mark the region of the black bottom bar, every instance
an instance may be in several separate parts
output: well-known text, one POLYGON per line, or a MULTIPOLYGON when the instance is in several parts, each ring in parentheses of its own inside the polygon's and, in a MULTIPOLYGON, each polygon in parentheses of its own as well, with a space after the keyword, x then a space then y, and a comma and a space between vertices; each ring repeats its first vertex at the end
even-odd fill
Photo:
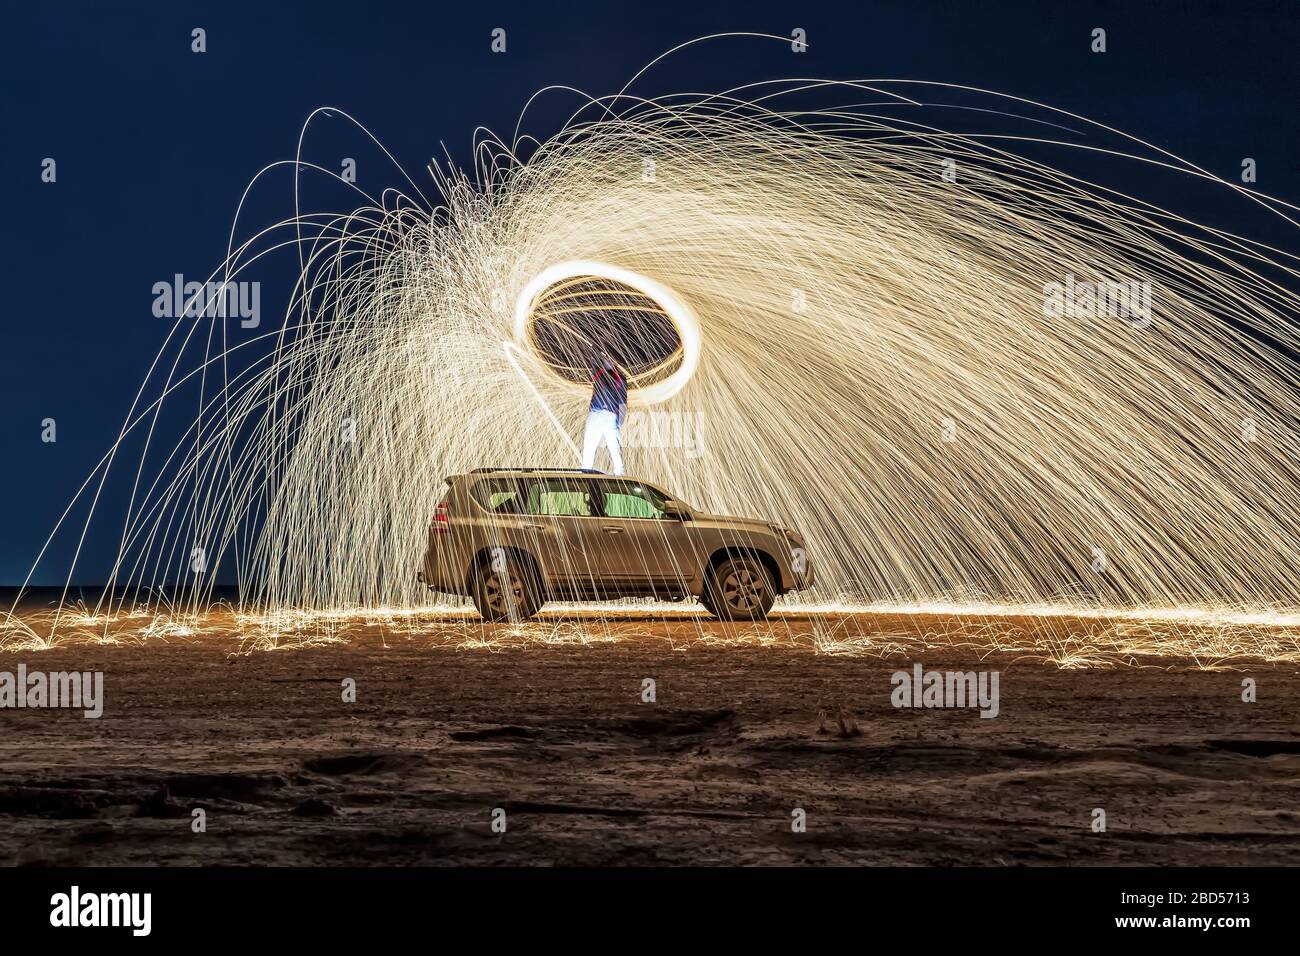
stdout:
POLYGON ((608 932, 607 941, 660 946, 690 937, 771 941, 775 936, 812 942, 838 930, 864 943, 888 940, 969 945, 1031 933, 1037 940, 1140 939, 1168 940, 1205 939, 1226 945, 1289 929, 1294 920, 1294 871, 1286 869, 800 869, 625 870, 349 869, 25 869, 0 871, 0 908, 7 941, 33 936, 131 940, 145 925, 144 896, 103 898, 102 894, 148 894, 148 937, 169 942, 242 943, 331 941, 399 937, 446 947, 466 933, 481 943, 569 938, 608 932), (69 925, 114 919, 119 926, 69 925))

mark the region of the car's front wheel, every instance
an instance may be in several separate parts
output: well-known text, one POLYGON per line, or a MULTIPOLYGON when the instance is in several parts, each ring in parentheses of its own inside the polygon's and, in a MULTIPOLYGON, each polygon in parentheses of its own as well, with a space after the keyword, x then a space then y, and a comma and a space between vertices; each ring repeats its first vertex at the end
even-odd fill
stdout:
POLYGON ((747 557, 734 557, 721 562, 709 574, 702 600, 711 613, 722 620, 763 620, 775 602, 775 588, 770 574, 758 559, 747 557))
POLYGON ((492 622, 524 620, 534 615, 544 602, 541 593, 540 582, 530 566, 512 554, 502 554, 480 563, 475 572, 472 591, 475 605, 484 621, 492 622))

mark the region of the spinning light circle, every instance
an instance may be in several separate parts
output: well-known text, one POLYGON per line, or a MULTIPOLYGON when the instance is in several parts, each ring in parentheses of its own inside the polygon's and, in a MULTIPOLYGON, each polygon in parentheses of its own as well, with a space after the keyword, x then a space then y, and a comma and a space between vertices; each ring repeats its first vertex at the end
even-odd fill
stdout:
MULTIPOLYGON (((536 275, 524 287, 517 299, 514 320, 514 340, 521 350, 532 351, 530 327, 535 317, 535 305, 548 289, 568 280, 581 279, 605 280, 632 288, 652 300, 672 322, 679 338, 681 356, 679 366, 668 376, 639 388, 629 389, 629 401, 645 405, 661 403, 677 394, 693 376, 699 363, 702 339, 698 318, 687 304, 662 283, 633 271, 606 263, 586 260, 571 260, 552 265, 536 275)), ((576 394, 586 392, 590 387, 555 375, 565 390, 576 394)), ((549 364, 543 361, 540 365, 549 369, 549 364)))

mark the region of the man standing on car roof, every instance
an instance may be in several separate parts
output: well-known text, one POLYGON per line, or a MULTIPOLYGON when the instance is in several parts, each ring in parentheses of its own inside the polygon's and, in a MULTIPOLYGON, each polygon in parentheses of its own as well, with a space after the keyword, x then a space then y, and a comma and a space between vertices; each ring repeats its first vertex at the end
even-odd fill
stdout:
POLYGON ((608 445, 614 475, 623 475, 624 469, 621 448, 620 430, 626 414, 627 392, 625 377, 610 354, 604 351, 601 355, 601 363, 593 375, 593 393, 585 428, 582 463, 582 468, 589 469, 594 467, 596 452, 603 441, 608 445))

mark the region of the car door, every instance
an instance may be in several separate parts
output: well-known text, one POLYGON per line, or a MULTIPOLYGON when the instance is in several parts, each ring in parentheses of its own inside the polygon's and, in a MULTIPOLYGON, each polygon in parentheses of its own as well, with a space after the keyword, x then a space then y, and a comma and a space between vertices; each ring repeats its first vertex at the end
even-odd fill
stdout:
POLYGON ((601 549, 592 545, 593 537, 598 535, 596 495, 588 479, 569 477, 541 477, 528 479, 527 513, 536 527, 545 529, 553 550, 550 573, 552 581, 581 592, 587 592, 600 578, 599 562, 593 564, 592 555, 601 549))
POLYGON ((482 539, 490 548, 514 549, 531 555, 537 560, 548 583, 554 583, 558 576, 562 580, 568 553, 568 539, 560 518, 538 513, 535 507, 539 495, 533 481, 523 478, 510 477, 485 479, 478 482, 473 491, 474 498, 486 514, 480 521, 484 531, 482 539))
POLYGON ((690 580, 691 572, 681 558, 691 549, 685 529, 680 521, 667 516, 664 509, 665 497, 655 489, 638 481, 626 479, 596 479, 595 483, 600 493, 600 518, 596 523, 604 541, 600 558, 602 566, 610 577, 629 585, 654 589, 655 593, 680 594, 686 590, 683 580, 690 580))

